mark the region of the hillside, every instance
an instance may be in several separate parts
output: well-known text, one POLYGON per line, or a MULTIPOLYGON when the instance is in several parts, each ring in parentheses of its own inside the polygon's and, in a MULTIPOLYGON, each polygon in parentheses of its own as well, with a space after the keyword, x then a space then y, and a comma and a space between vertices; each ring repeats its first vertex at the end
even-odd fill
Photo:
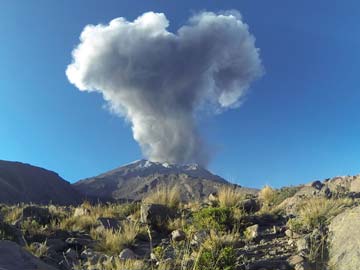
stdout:
POLYGON ((58 204, 75 204, 81 202, 80 195, 73 189, 69 183, 60 177, 57 173, 38 167, 18 162, 0 160, 0 202, 5 203, 32 202, 34 203, 47 204, 51 202, 58 204))
MULTIPOLYGON (((179 185, 182 199, 185 200, 195 200, 203 198, 207 196, 211 193, 217 191, 220 186, 231 184, 219 176, 213 174, 207 170, 196 164, 181 165, 165 163, 153 162, 146 160, 139 160, 94 177, 88 178, 79 181, 72 185, 76 190, 85 195, 91 197, 96 197, 102 199, 119 199, 140 200, 150 191, 163 184, 170 185, 179 185)), ((245 192, 250 193, 255 192, 255 189, 249 189, 236 186, 245 192)))

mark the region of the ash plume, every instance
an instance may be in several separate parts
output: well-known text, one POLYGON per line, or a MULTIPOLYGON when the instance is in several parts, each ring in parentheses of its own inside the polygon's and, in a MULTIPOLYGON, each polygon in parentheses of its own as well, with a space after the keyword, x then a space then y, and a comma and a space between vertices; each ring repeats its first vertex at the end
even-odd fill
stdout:
POLYGON ((128 21, 122 17, 112 20, 109 24, 87 25, 82 31, 79 44, 72 52, 73 62, 67 67, 66 74, 70 82, 82 91, 95 91, 101 93, 112 111, 130 121, 134 138, 140 145, 144 155, 153 161, 180 163, 194 162, 205 165, 209 157, 209 153, 198 131, 196 117, 198 113, 204 110, 219 113, 227 109, 238 107, 252 82, 261 75, 263 71, 258 49, 255 46, 255 38, 249 33, 248 25, 243 22, 240 13, 233 11, 221 13, 203 12, 190 18, 186 24, 173 33, 168 31, 169 22, 164 14, 151 12, 145 13, 133 21, 128 21))

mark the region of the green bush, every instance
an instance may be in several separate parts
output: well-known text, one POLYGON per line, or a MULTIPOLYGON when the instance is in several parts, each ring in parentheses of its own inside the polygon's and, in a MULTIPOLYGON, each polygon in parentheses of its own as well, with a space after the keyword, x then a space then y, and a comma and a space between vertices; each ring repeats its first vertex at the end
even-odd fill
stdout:
POLYGON ((233 221, 232 211, 228 208, 204 208, 194 214, 194 226, 199 229, 206 229, 211 230, 211 229, 219 231, 224 231, 231 228, 233 221))
POLYGON ((194 269, 197 270, 236 270, 236 255, 235 251, 233 247, 228 246, 223 248, 215 249, 205 249, 201 251, 194 269))

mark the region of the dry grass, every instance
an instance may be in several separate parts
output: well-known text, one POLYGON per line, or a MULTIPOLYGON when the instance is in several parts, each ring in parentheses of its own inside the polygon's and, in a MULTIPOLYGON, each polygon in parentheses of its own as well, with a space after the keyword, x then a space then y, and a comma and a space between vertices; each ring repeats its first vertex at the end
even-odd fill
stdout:
POLYGON ((328 199, 321 197, 317 198, 312 198, 307 200, 304 204, 300 206, 299 211, 299 218, 298 216, 300 222, 306 229, 310 230, 317 227, 322 225, 326 225, 329 220, 333 217, 340 213, 344 208, 352 205, 354 200, 348 199, 328 199))
POLYGON ((99 241, 97 247, 98 250, 112 254, 117 254, 127 247, 131 247, 134 244, 136 236, 140 233, 140 225, 129 222, 124 222, 119 230, 115 230, 109 229, 100 230, 92 229, 90 232, 92 238, 99 241))
POLYGON ((132 270, 144 270, 149 269, 143 261, 139 260, 122 260, 120 259, 116 256, 110 256, 112 257, 108 257, 103 261, 92 264, 90 261, 82 263, 80 261, 79 264, 74 266, 74 270, 94 269, 99 270, 117 270, 121 269, 132 270))
POLYGON ((259 193, 259 198, 262 202, 265 206, 266 205, 270 206, 273 202, 275 198, 276 194, 276 190, 267 185, 263 187, 259 193))
POLYGON ((5 213, 4 214, 4 221, 10 224, 11 224, 20 218, 22 214, 23 207, 21 206, 13 206, 11 207, 6 209, 5 213))
POLYGON ((57 225, 59 229, 71 231, 88 231, 97 224, 97 220, 98 216, 94 215, 89 215, 85 216, 78 216, 77 217, 71 216, 65 218, 60 221, 57 225))
POLYGON ((219 203, 221 207, 235 207, 239 202, 245 198, 243 193, 242 193, 237 189, 233 187, 229 186, 224 186, 220 188, 218 192, 218 197, 219 203))
POLYGON ((42 257, 47 255, 48 251, 47 243, 46 241, 42 243, 31 243, 30 245, 26 245, 25 248, 27 250, 31 253, 37 257, 42 257))
POLYGON ((180 190, 179 186, 173 186, 171 187, 166 185, 163 185, 159 186, 146 197, 142 200, 146 203, 162 204, 172 208, 176 208, 179 206, 180 202, 180 190))

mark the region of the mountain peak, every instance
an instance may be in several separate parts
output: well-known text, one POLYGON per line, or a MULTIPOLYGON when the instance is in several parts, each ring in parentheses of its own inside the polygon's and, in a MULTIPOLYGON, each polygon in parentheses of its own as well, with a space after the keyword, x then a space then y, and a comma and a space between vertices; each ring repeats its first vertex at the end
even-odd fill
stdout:
POLYGON ((120 168, 125 167, 131 167, 135 168, 140 169, 155 167, 161 167, 169 169, 173 169, 190 170, 194 170, 203 169, 199 164, 195 163, 183 164, 179 164, 168 162, 167 161, 163 162, 152 161, 145 159, 140 159, 142 160, 137 160, 126 165, 120 167, 120 168))
POLYGON ((81 180, 73 185, 79 191, 90 196, 118 199, 133 199, 138 200, 143 198, 150 191, 160 185, 165 184, 170 186, 177 185, 181 186, 181 197, 187 199, 202 198, 215 191, 222 185, 229 185, 231 184, 221 177, 212 173, 198 164, 194 163, 186 164, 176 164, 169 162, 160 162, 141 159, 124 165, 113 170, 109 171, 97 176, 81 180))

